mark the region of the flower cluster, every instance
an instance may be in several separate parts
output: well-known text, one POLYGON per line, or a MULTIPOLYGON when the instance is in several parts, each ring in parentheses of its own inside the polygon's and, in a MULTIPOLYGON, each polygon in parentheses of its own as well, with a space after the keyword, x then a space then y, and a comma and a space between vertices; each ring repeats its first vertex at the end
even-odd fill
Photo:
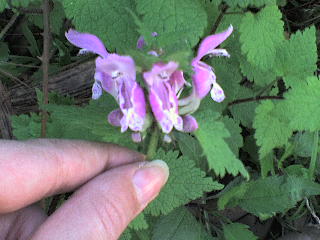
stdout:
MULTIPOLYGON (((149 103, 154 117, 165 134, 169 134, 173 128, 179 131, 190 132, 195 131, 198 127, 197 121, 191 114, 196 111, 199 106, 201 100, 210 92, 213 100, 217 102, 223 101, 225 97, 223 90, 216 81, 216 77, 213 68, 200 60, 205 56, 223 56, 230 57, 225 49, 217 49, 216 47, 229 37, 233 30, 232 25, 224 32, 208 36, 201 42, 196 56, 191 63, 193 69, 193 73, 192 77, 193 87, 191 95, 185 98, 179 99, 182 90, 188 84, 185 79, 183 73, 179 68, 179 63, 172 61, 165 63, 160 61, 152 66, 152 70, 141 73, 148 88, 147 90, 149 103)), ((141 141, 142 137, 141 133, 145 132, 152 122, 151 114, 148 110, 145 92, 136 80, 136 68, 134 60, 129 56, 123 56, 113 53, 108 53, 101 40, 92 34, 84 33, 80 33, 71 29, 66 34, 67 39, 74 45, 81 48, 80 52, 92 52, 99 55, 95 61, 96 65, 95 73, 94 77, 95 81, 92 88, 92 99, 98 99, 102 94, 103 90, 112 95, 118 103, 119 108, 112 111, 108 116, 108 120, 111 125, 121 127, 121 132, 125 132, 128 128, 132 130, 132 139, 136 142, 141 141)), ((144 39, 140 37, 137 44, 137 48, 142 48, 145 44, 144 39)), ((158 57, 158 52, 152 51, 148 53, 158 57)), ((151 34, 156 37, 157 33, 151 34)))

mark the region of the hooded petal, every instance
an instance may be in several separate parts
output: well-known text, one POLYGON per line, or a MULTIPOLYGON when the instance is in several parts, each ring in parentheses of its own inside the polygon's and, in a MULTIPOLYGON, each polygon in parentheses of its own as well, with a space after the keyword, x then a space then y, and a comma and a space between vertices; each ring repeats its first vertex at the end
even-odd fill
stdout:
POLYGON ((231 24, 228 29, 225 31, 221 33, 211 35, 207 37, 201 42, 199 47, 198 52, 196 59, 197 60, 199 61, 201 58, 208 54, 214 49, 218 46, 230 36, 233 30, 233 28, 231 24))
POLYGON ((147 72, 144 73, 143 76, 146 82, 149 86, 151 86, 157 81, 161 82, 165 81, 169 81, 172 74, 175 72, 179 65, 176 63, 172 61, 171 61, 166 64, 160 63, 154 64, 151 71, 147 72))
POLYGON ((201 99, 205 97, 209 92, 213 83, 216 81, 216 77, 211 67, 208 65, 202 62, 198 62, 194 61, 193 64, 194 69, 194 73, 192 77, 193 81, 193 84, 196 97, 201 99))
POLYGON ((187 115, 183 117, 183 131, 186 132, 192 132, 198 129, 198 124, 196 120, 193 116, 189 115, 187 115))
POLYGON ((144 37, 142 36, 140 36, 137 42, 137 46, 135 46, 139 49, 142 49, 144 47, 145 43, 144 37))
POLYGON ((76 31, 72 29, 69 29, 69 31, 65 33, 65 35, 69 42, 78 47, 97 54, 101 56, 102 57, 106 57, 108 56, 108 52, 106 50, 104 45, 100 39, 94 35, 87 33, 81 33, 76 31))
POLYGON ((129 56, 122 56, 115 54, 109 54, 107 58, 97 58, 96 61, 96 71, 98 72, 102 72, 104 73, 113 79, 118 79, 122 77, 129 77, 134 80, 136 79, 136 70, 134 60, 129 56))

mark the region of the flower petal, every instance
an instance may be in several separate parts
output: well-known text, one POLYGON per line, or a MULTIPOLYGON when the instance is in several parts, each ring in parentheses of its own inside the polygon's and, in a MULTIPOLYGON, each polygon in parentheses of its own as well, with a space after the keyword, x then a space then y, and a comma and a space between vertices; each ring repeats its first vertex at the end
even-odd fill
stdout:
POLYGON ((149 86, 153 85, 156 81, 168 81, 170 80, 170 76, 175 72, 179 65, 176 63, 172 61, 171 61, 166 64, 162 63, 160 63, 154 64, 151 71, 147 72, 144 73, 143 76, 146 82, 149 86))
POLYGON ((219 84, 215 82, 214 81, 210 94, 211 92, 211 97, 214 101, 218 102, 222 102, 225 98, 225 95, 223 90, 219 84))
POLYGON ((209 53, 218 46, 230 36, 233 30, 233 28, 231 24, 228 29, 225 31, 221 33, 211 35, 205 38, 201 43, 199 47, 198 52, 196 59, 196 60, 200 60, 203 57, 209 53))
POLYGON ((198 129, 198 124, 196 120, 193 116, 189 115, 187 115, 183 117, 183 131, 186 132, 192 132, 198 129))
POLYGON ((101 56, 102 57, 107 57, 108 53, 104 45, 100 39, 94 35, 87 33, 81 33, 76 31, 72 29, 69 29, 69 31, 65 33, 65 35, 69 42, 78 47, 97 54, 101 56))
POLYGON ((117 54, 110 54, 105 58, 97 58, 96 61, 96 71, 98 72, 102 72, 104 73, 113 79, 118 79, 123 77, 127 77, 132 79, 135 80, 136 78, 136 70, 134 60, 129 56, 121 56, 117 54))
POLYGON ((123 117, 123 114, 121 110, 119 109, 115 109, 117 110, 114 110, 108 114, 108 122, 112 125, 118 127, 122 126, 121 125, 120 122, 123 117))
POLYGON ((139 49, 142 49, 144 47, 145 43, 144 37, 142 36, 140 36, 137 42, 137 46, 135 46, 139 49))
POLYGON ((194 72, 193 76, 192 76, 195 94, 196 96, 197 97, 201 99, 205 97, 209 92, 211 88, 211 86, 216 80, 215 74, 210 66, 202 62, 193 62, 194 72))
POLYGON ((174 71, 170 78, 170 84, 172 87, 173 91, 177 94, 182 88, 186 83, 186 80, 184 79, 183 72, 179 70, 174 71))
POLYGON ((99 82, 95 81, 92 88, 92 99, 96 100, 96 99, 100 98, 100 97, 102 94, 102 88, 99 82))
POLYGON ((135 132, 131 134, 131 139, 132 137, 133 142, 138 143, 142 141, 142 137, 140 132, 135 132))

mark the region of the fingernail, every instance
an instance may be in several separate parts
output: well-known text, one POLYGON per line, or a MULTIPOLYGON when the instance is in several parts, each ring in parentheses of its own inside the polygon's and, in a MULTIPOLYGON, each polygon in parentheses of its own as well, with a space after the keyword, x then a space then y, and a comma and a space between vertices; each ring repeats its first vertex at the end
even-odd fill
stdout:
POLYGON ((133 183, 135 187, 138 199, 143 207, 156 197, 162 187, 166 182, 168 178, 169 174, 169 169, 167 165, 164 161, 160 160, 154 160, 150 162, 147 162, 140 167, 134 174, 133 179, 133 183))

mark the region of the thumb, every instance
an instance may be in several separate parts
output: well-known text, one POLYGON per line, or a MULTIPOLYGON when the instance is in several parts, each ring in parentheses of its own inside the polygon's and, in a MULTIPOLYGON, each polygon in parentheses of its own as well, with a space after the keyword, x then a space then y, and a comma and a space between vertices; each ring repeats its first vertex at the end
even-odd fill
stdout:
POLYGON ((48 239, 46 240, 57 239, 79 240, 86 239, 105 239, 116 240, 120 236, 131 220, 141 212, 147 205, 151 201, 157 196, 160 190, 167 180, 169 173, 167 164, 159 159, 151 162, 145 162, 135 163, 115 168, 98 176, 80 188, 73 196, 52 215, 45 222, 35 233, 31 239, 33 240, 48 239))

